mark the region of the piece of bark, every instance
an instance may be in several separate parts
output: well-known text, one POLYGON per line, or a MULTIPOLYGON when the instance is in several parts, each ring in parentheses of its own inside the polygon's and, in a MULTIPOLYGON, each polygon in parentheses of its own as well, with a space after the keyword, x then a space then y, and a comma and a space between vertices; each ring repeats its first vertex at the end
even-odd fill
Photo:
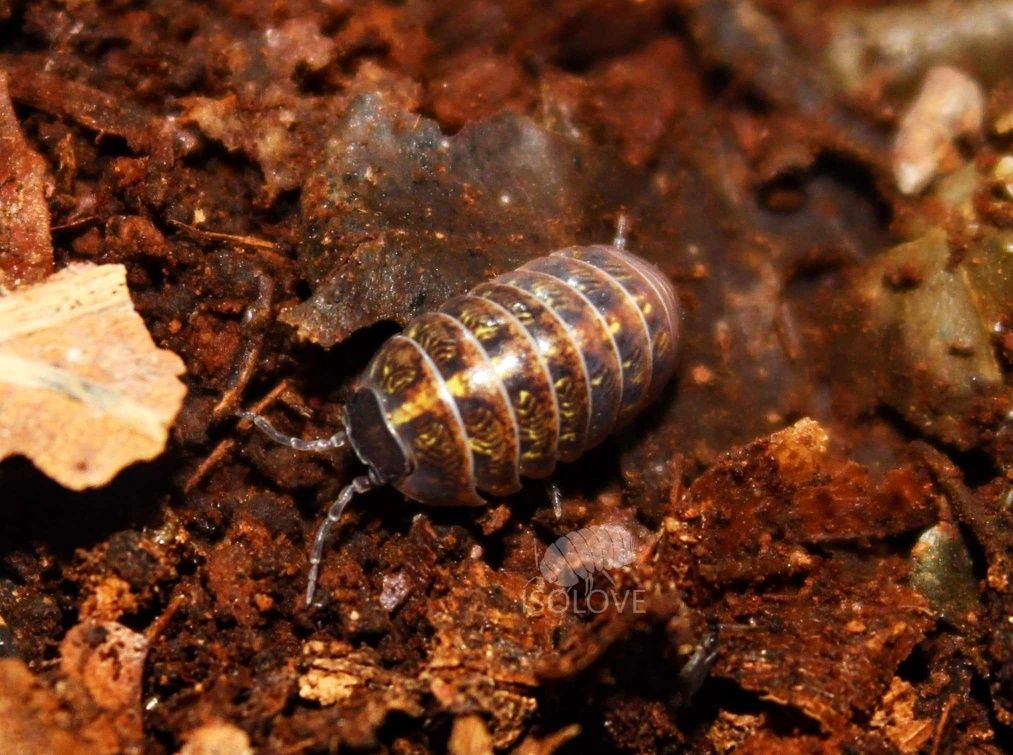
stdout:
POLYGON ((46 196, 46 178, 45 163, 24 139, 9 96, 7 75, 0 70, 0 288, 12 289, 23 283, 38 282, 52 273, 54 264, 50 232, 50 219, 46 196))

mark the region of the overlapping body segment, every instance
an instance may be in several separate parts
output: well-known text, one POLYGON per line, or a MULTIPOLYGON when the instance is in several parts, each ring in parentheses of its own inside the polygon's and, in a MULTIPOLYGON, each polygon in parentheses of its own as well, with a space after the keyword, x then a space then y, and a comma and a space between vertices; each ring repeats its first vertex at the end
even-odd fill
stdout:
POLYGON ((620 365, 621 385, 617 422, 622 425, 638 412, 646 401, 652 373, 652 355, 647 324, 642 313, 633 299, 619 283, 605 271, 576 257, 555 254, 539 258, 523 266, 520 270, 532 270, 551 275, 579 293, 594 309, 607 328, 620 365))
MULTIPOLYGON (((552 473, 557 461, 572 461, 636 415, 657 395, 674 372, 678 335, 678 303, 671 283, 657 268, 618 248, 602 246, 571 247, 532 261, 445 303, 439 312, 423 314, 380 348, 356 392, 375 396, 389 433, 383 453, 401 462, 393 447, 403 450, 404 473, 387 480, 413 499, 432 504, 471 505, 482 502, 481 493, 500 497, 518 490, 521 477, 544 477, 552 473)), ((349 418, 348 436, 362 459, 375 470, 367 443, 382 447, 349 418)))
POLYGON ((460 321, 442 312, 432 312, 418 317, 405 329, 404 335, 419 344, 436 366, 455 404, 472 457, 476 487, 493 495, 507 495, 519 489, 519 435, 509 397, 493 364, 480 343, 460 321))
POLYGON ((534 339, 542 362, 550 374, 559 420, 558 438, 555 454, 559 461, 568 462, 577 459, 584 449, 589 430, 590 414, 589 395, 589 380, 581 354, 568 334, 566 325, 553 310, 533 295, 517 287, 495 282, 487 282, 476 287, 472 293, 492 300, 507 309, 528 331, 534 339))
MULTIPOLYGON (((410 472, 396 484, 409 498, 427 502, 478 505, 483 502, 476 489, 473 459, 460 415, 443 379, 431 359, 414 340, 398 335, 385 342, 368 367, 360 391, 370 391, 378 397, 389 428, 404 450, 410 472)), ((355 445, 357 431, 354 422, 349 424, 349 435, 355 445)))
POLYGON ((521 269, 496 277, 493 282, 517 288, 534 296, 553 312, 564 324, 566 337, 570 339, 581 359, 587 376, 588 402, 590 409, 590 421, 583 451, 601 442, 615 425, 622 388, 621 366, 606 323, 588 301, 576 291, 558 279, 545 273, 521 269))
POLYGON ((647 400, 652 401, 670 380, 676 364, 676 352, 680 331, 679 305, 672 284, 657 268, 632 254, 614 247, 596 246, 573 247, 555 252, 552 256, 558 256, 580 260, 589 264, 608 275, 620 285, 639 310, 644 319, 649 336, 652 357, 651 382, 647 400))
POLYGON ((509 311, 492 300, 470 294, 451 299, 440 310, 458 319, 478 340, 493 367, 493 376, 499 380, 509 397, 520 442, 520 471, 524 476, 537 477, 550 473, 554 467, 558 432, 557 410, 549 374, 539 355, 537 345, 531 335, 509 311))

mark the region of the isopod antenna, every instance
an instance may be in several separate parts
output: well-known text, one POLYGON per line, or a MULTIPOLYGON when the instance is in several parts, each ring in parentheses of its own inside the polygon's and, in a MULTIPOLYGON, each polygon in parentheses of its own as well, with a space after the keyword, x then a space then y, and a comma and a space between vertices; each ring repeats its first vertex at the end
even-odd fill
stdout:
POLYGON ((323 551, 327 538, 333 525, 338 521, 347 505, 352 501, 356 494, 360 494, 375 488, 381 482, 371 473, 353 479, 348 485, 343 488, 338 497, 331 505, 326 517, 317 530, 310 559, 310 567, 306 590, 306 606, 311 607, 315 593, 323 551))
POLYGON ((317 439, 307 440, 292 436, 288 436, 276 429, 265 417, 246 411, 241 411, 236 414, 249 421, 259 430, 275 442, 300 451, 321 452, 343 448, 347 443, 347 435, 344 429, 339 430, 329 437, 317 439))
MULTIPOLYGON (((370 469, 369 474, 354 478, 348 485, 343 488, 338 497, 330 506, 326 517, 317 530, 310 558, 310 567, 306 589, 306 605, 311 606, 315 593, 323 551, 328 536, 333 526, 340 518, 344 510, 355 496, 377 487, 381 482, 370 469)), ((278 430, 265 417, 246 411, 236 413, 241 417, 249 421, 260 431, 273 441, 299 451, 314 452, 319 453, 342 448, 348 443, 348 436, 344 429, 339 430, 329 437, 309 440, 286 435, 278 430)))

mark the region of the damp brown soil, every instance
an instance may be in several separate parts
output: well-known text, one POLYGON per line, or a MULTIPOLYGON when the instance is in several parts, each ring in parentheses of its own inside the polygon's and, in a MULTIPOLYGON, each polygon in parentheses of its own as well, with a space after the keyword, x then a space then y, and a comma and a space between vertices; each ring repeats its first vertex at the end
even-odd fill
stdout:
POLYGON ((975 54, 1010 4, 993 0, 917 11, 898 3, 681 0, 378 2, 245 0, 136 2, 0 0, 0 62, 12 106, 0 119, 0 285, 38 280, 74 262, 124 264, 131 298, 157 345, 182 357, 188 394, 161 457, 129 467, 103 488, 70 493, 18 457, 0 463, 0 749, 9 752, 328 752, 347 747, 386 752, 1000 752, 1013 746, 1013 269, 1013 192, 993 176, 1013 147, 1013 72, 975 54), (235 416, 250 409, 304 439, 334 433, 353 380, 380 344, 411 318, 482 281, 562 246, 609 242, 624 217, 630 246, 676 283, 683 311, 679 373, 656 405, 597 449, 556 471, 563 511, 557 519, 542 483, 480 509, 428 509, 384 488, 357 498, 326 548, 315 608, 303 607, 308 549, 322 511, 361 468, 348 453, 310 455, 274 445, 235 416), (987 92, 986 128, 954 150, 938 184, 917 199, 900 194, 891 174, 891 136, 924 71, 937 63, 961 65, 987 92), (633 543, 629 560, 609 573, 610 602, 600 612, 574 588, 553 605, 537 565, 548 548, 577 530, 607 527, 633 543), (957 18, 938 47, 868 62, 889 36, 926 21, 957 18))

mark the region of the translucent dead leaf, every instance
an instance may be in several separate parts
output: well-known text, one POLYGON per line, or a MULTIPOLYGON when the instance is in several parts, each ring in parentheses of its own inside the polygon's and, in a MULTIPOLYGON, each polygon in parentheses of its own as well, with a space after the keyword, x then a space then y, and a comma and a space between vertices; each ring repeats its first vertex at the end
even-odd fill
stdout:
POLYGON ((131 302, 126 285, 126 271, 122 265, 73 265, 40 284, 24 287, 0 300, 0 459, 17 453, 29 457, 42 471, 63 485, 74 490, 105 484, 127 464, 156 457, 165 447, 169 425, 180 408, 186 389, 177 377, 185 371, 182 361, 174 354, 156 347, 131 302))

